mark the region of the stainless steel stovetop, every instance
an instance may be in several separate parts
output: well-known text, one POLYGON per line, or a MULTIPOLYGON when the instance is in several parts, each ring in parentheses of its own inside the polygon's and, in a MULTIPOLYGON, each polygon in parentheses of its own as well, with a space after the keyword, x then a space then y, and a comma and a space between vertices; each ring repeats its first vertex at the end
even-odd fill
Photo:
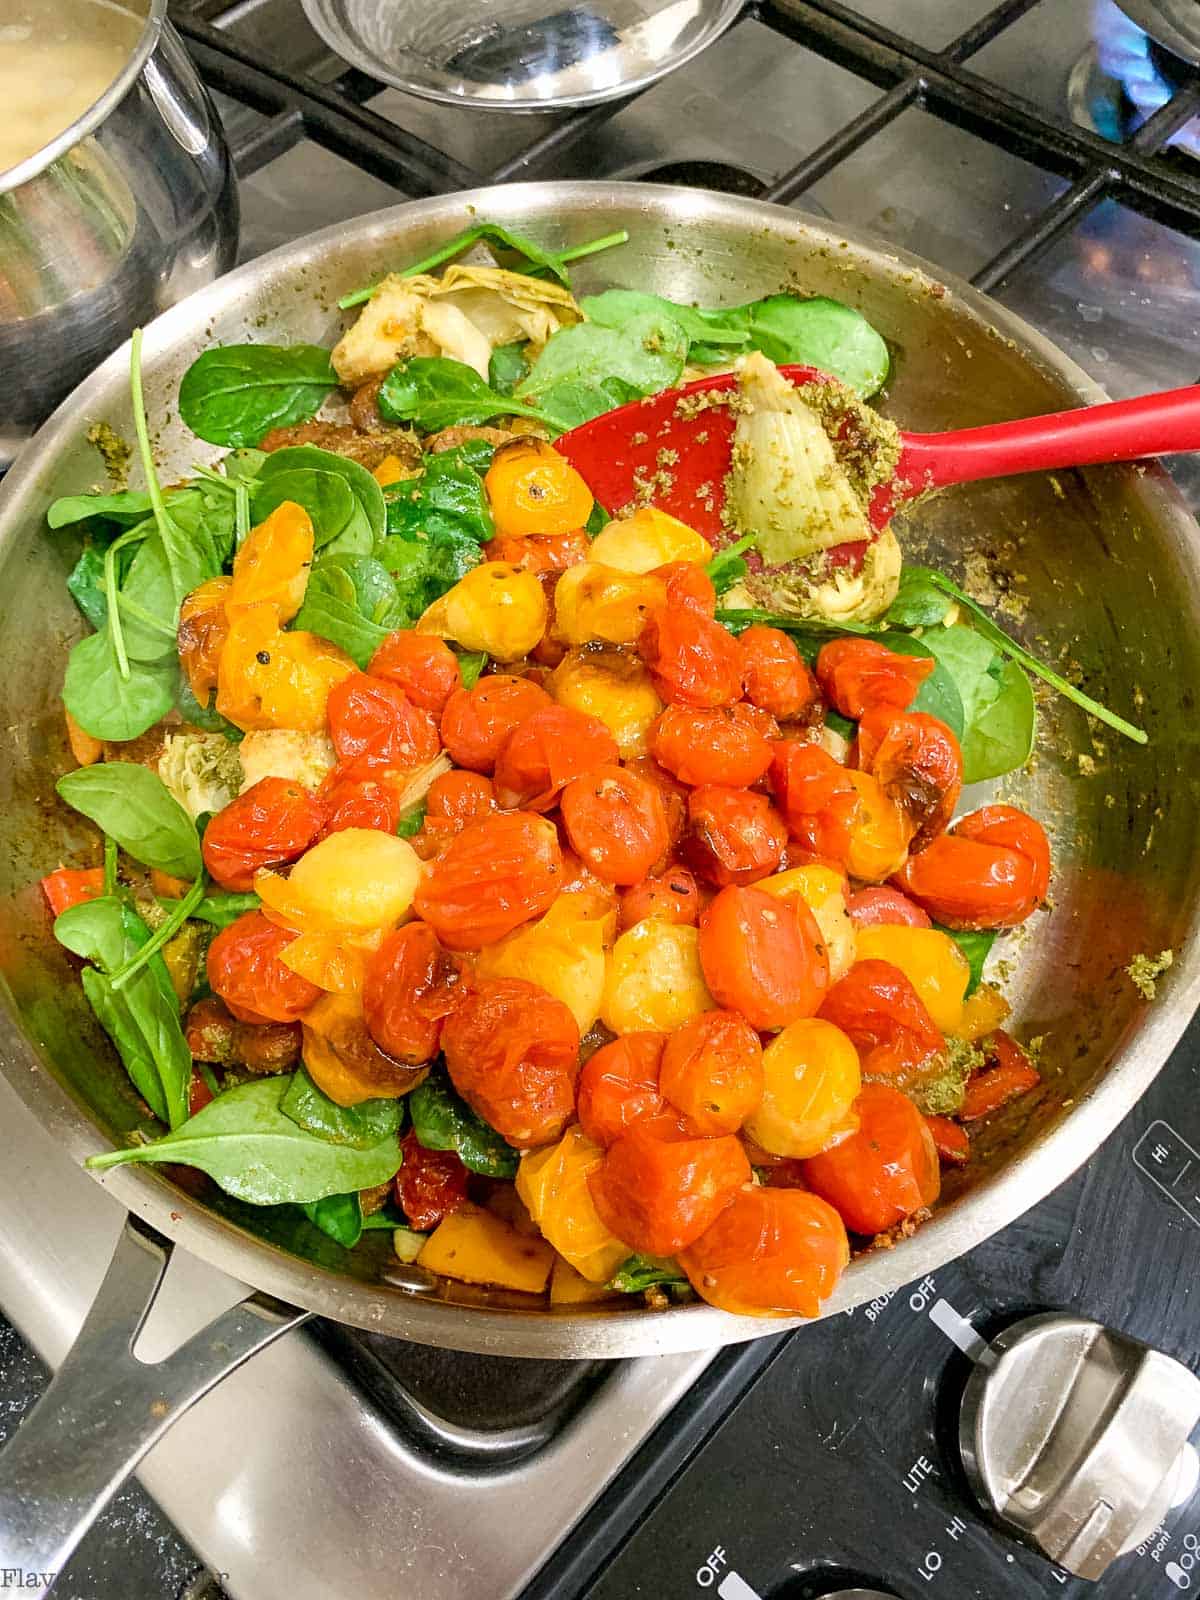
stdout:
MULTIPOLYGON (((423 103, 349 74, 308 28, 296 0, 178 0, 171 9, 214 81, 241 172, 246 258, 306 232, 430 189, 422 150, 443 151, 440 187, 460 187, 454 176, 663 177, 772 196, 782 175, 801 168, 782 191, 796 206, 857 225, 984 283, 1070 353, 1115 396, 1194 381, 1200 371, 1200 223, 1183 233, 1179 206, 1161 205, 1158 221, 1094 193, 1084 196, 1066 155, 1039 165, 1021 137, 984 137, 925 109, 908 79, 898 83, 896 47, 874 30, 868 72, 834 64, 837 29, 867 21, 906 36, 917 68, 969 32, 969 70, 1055 125, 1086 116, 1103 136, 1124 138, 1172 92, 1149 81, 1137 31, 1108 0, 859 0, 856 19, 831 0, 789 0, 791 39, 753 9, 710 51, 630 104, 573 122, 477 113, 423 103), (297 131, 320 97, 298 109, 262 83, 261 62, 333 88, 413 136, 420 181, 400 189, 297 131), (808 159, 849 123, 864 135, 843 159, 808 159), (1057 202, 1064 227, 1042 229, 1034 250, 1005 254, 1057 202), (822 22, 821 54, 796 38, 807 17, 822 22), (1139 75, 1135 94, 1115 81, 1132 53, 1139 75), (214 25, 237 46, 231 54, 213 46, 214 25)), ((500 1600, 515 1595, 640 1443, 702 1376, 708 1355, 645 1359, 565 1375, 559 1368, 512 1373, 449 1353, 360 1346, 349 1369, 337 1344, 299 1333, 282 1341, 209 1395, 157 1448, 140 1473, 144 1484, 237 1600, 378 1599, 417 1592, 434 1600, 500 1600)), ((0 1308, 51 1366, 62 1357, 100 1280, 121 1224, 121 1211, 60 1153, 0 1081, 0 1308)), ((198 1263, 178 1260, 146 1336, 148 1356, 169 1347, 245 1290, 198 1263)), ((1200 217, 1200 159, 1181 149, 1160 161, 1169 188, 1194 195, 1193 218, 1200 217)), ((1190 463, 1176 473, 1195 506, 1200 503, 1200 475, 1190 463)), ((406 163, 393 157, 368 163, 402 178, 406 163)), ((325 143, 348 149, 339 122, 325 143)))

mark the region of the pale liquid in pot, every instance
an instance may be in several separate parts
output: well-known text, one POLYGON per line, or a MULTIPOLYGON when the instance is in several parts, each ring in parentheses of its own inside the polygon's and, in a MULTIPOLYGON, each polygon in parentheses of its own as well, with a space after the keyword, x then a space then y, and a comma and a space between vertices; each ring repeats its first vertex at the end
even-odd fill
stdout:
POLYGON ((105 93, 127 63, 145 26, 145 17, 112 0, 0 0, 0 174, 37 153, 64 131, 105 93))

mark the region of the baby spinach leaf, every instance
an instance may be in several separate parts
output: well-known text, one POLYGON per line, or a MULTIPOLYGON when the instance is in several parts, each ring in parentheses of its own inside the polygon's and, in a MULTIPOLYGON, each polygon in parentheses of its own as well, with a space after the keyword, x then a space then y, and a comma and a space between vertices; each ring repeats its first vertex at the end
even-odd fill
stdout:
POLYGON ((627 1257, 607 1286, 622 1293, 639 1293, 652 1286, 662 1284, 687 1284, 686 1276, 675 1259, 637 1254, 627 1257))
POLYGON ((446 530, 431 535, 427 538, 391 536, 384 540, 378 557, 394 577, 397 589, 397 607, 392 627, 411 626, 432 603, 482 560, 480 546, 470 534, 446 530))
POLYGON ((518 342, 494 348, 490 357, 488 378, 489 386, 498 394, 511 395, 526 374, 527 366, 525 358, 526 342, 518 342))
POLYGON ((313 1081, 306 1068, 302 1067, 292 1076, 279 1106, 285 1116, 309 1133, 330 1143, 358 1150, 369 1150, 390 1136, 398 1136, 403 1120, 403 1101, 393 1098, 370 1099, 351 1107, 343 1107, 326 1095, 313 1081))
POLYGON ((127 677, 120 674, 110 634, 107 630, 86 636, 73 647, 68 660, 63 691, 64 704, 76 721, 95 738, 124 742, 137 737, 168 713, 174 704, 178 685, 178 668, 173 660, 131 664, 127 677))
POLYGON ((424 471, 417 477, 402 481, 385 495, 387 533, 406 536, 434 536, 446 532, 466 534, 483 544, 494 536, 494 527, 482 477, 491 461, 492 447, 484 441, 471 441, 455 449, 426 456, 424 471))
POLYGON ((885 617, 887 626, 904 628, 933 627, 943 622, 954 601, 932 581, 927 571, 918 567, 905 567, 901 575, 896 596, 885 617))
POLYGON ((149 1144, 115 1150, 90 1158, 87 1166, 100 1170, 127 1163, 183 1163, 205 1172, 234 1198, 260 1205, 288 1203, 303 1204, 388 1182, 400 1167, 400 1146, 392 1134, 365 1150, 331 1143, 306 1131, 282 1112, 280 1102, 290 1085, 276 1076, 247 1083, 225 1092, 173 1132, 149 1144))
MULTIPOLYGON (((699 313, 703 320, 727 333, 731 327, 744 327, 751 345, 777 364, 808 364, 839 379, 865 397, 875 393, 886 380, 890 365, 886 342, 860 314, 837 301, 822 296, 806 300, 784 292, 742 306, 699 313)), ((690 352, 690 360, 706 365, 728 359, 725 350, 717 348, 715 354, 698 346, 690 352)), ((719 347, 721 340, 710 341, 719 347)))
MULTIPOLYGON (((656 295, 634 290, 612 289, 583 299, 578 303, 587 321, 603 326, 620 330, 635 316, 649 314, 670 319, 682 327, 690 342, 743 348, 750 344, 750 335, 740 312, 735 310, 725 322, 721 312, 702 312, 690 306, 676 303, 656 295)), ((735 350, 724 353, 727 360, 735 350)))
POLYGON ((970 977, 965 993, 968 997, 976 991, 982 980, 984 964, 997 938, 996 930, 953 930, 934 924, 957 944, 969 963, 970 977))
POLYGON ((158 663, 175 658, 177 651, 177 601, 173 578, 162 541, 157 532, 140 543, 117 594, 125 653, 130 662, 158 663))
POLYGON ((316 548, 369 555, 376 541, 384 535, 387 518, 383 492, 375 478, 358 462, 311 445, 280 449, 267 456, 256 478, 254 520, 261 521, 286 499, 302 504, 313 520, 316 548))
POLYGON ((1028 677, 1016 663, 1007 659, 975 629, 957 623, 948 628, 937 626, 923 633, 921 641, 954 678, 963 706, 964 725, 961 741, 965 782, 972 783, 1002 775, 1023 765, 1032 750, 1036 726, 1036 709, 1028 677))
POLYGON ((489 659, 486 652, 473 652, 471 653, 459 653, 458 658, 462 687, 468 689, 474 687, 487 664, 489 659))
POLYGON ((302 1208, 311 1222, 344 1248, 351 1249, 357 1244, 363 1231, 364 1221, 358 1192, 331 1195, 314 1202, 306 1203, 302 1208))
POLYGON ((149 492, 138 490, 125 490, 113 493, 72 495, 61 497, 52 503, 46 514, 47 523, 53 530, 99 517, 133 524, 143 520, 153 512, 149 492))
POLYGON ((55 787, 61 799, 88 817, 141 864, 178 877, 196 879, 203 870, 196 824, 155 773, 140 764, 115 761, 78 769, 61 777, 55 787))
POLYGON ((94 629, 101 630, 107 627, 108 606, 103 583, 104 562, 102 553, 95 546, 89 546, 82 553, 66 581, 68 590, 82 614, 94 629))
POLYGON ((522 415, 553 423, 553 419, 523 400, 493 390, 470 366, 444 357, 415 357, 395 365, 379 390, 378 404, 381 415, 389 421, 414 424, 431 433, 455 424, 479 425, 501 415, 522 415))
POLYGON ((179 389, 179 412, 182 421, 198 436, 210 443, 232 447, 255 446, 272 429, 306 421, 314 415, 338 382, 327 349, 313 345, 299 344, 288 346, 254 345, 217 346, 204 351, 185 373, 179 389))
POLYGON ((688 335, 673 317, 661 312, 646 312, 631 317, 619 330, 586 322, 558 330, 548 340, 518 392, 521 398, 538 406, 559 429, 569 429, 629 400, 658 392, 679 381, 688 351, 688 335))
POLYGON ((344 649, 361 669, 365 669, 373 653, 395 628, 408 618, 398 599, 396 584, 382 563, 369 557, 336 557, 324 560, 312 569, 303 604, 293 626, 315 633, 344 649))
POLYGON ((934 671, 924 680, 910 708, 936 717, 943 721, 961 742, 966 724, 965 710, 957 681, 949 668, 928 645, 925 638, 918 639, 902 632, 884 632, 878 636, 878 642, 896 653, 934 659, 934 671))
POLYGON ((397 837, 410 838, 419 833, 424 824, 427 810, 426 800, 422 799, 415 804, 398 819, 396 830, 397 837))
MULTIPOLYGON (((261 902, 257 894, 250 892, 245 893, 223 892, 218 891, 204 895, 189 913, 190 919, 203 922, 219 930, 230 925, 247 912, 259 909, 261 902)), ((169 912, 177 902, 160 900, 163 909, 169 912)))
POLYGON ((758 535, 751 532, 717 553, 707 564, 705 569, 719 597, 724 594, 747 576, 748 566, 742 554, 757 543, 758 535))
POLYGON ((435 1068, 425 1080, 409 1093, 408 1100, 413 1129, 419 1142, 427 1149, 454 1151, 469 1169, 485 1176, 500 1178, 515 1177, 519 1155, 501 1136, 473 1112, 454 1090, 444 1069, 435 1068))
POLYGON ((175 704, 184 722, 207 732, 218 732, 235 743, 239 743, 245 737, 244 732, 219 714, 212 705, 203 708, 196 699, 185 673, 180 670, 175 704))

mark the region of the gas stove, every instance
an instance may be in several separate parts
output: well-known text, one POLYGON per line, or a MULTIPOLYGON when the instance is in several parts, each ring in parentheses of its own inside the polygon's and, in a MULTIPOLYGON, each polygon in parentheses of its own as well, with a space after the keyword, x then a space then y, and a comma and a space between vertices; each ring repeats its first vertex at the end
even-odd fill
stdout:
MULTIPOLYGON (((1195 1025, 1150 1093, 1087 1168, 1023 1220, 958 1262, 892 1297, 801 1331, 724 1352, 602 1364, 526 1363, 457 1355, 324 1326, 289 1335, 210 1394, 146 1459, 140 1481, 206 1565, 187 1590, 258 1600, 421 1594, 431 1600, 613 1600, 638 1594, 803 1600, 847 1591, 974 1600, 1067 1595, 1152 1600, 1200 1588, 1200 1511, 1195 1454, 1179 1448, 1200 1363, 1200 1313, 1191 1301, 1200 1221, 1200 1027, 1195 1025), (1126 1480, 1136 1462, 1149 1474, 1165 1450, 1173 1473, 1097 1583, 1080 1578, 1140 1490, 1126 1480), (1036 1465, 1041 1497, 1031 1505, 1010 1494, 1017 1466, 1036 1465), (1097 1489, 1081 1466, 1100 1445, 1113 1456, 1097 1489), (1063 1415, 1081 1431, 1055 1435, 1045 1418, 1063 1415)), ((217 98, 241 177, 246 258, 319 227, 410 197, 521 178, 588 176, 689 183, 772 199, 872 230, 993 291, 1071 353, 1114 397, 1195 380, 1200 276, 1200 74, 1163 56, 1109 0, 872 0, 753 3, 712 49, 641 95, 582 112, 516 118, 425 103, 386 88, 329 55, 293 0, 176 0, 171 11, 217 98), (1127 58, 1163 66, 1152 88, 1127 58)), ((0 1309, 50 1366, 62 1357, 96 1288, 121 1226, 120 1210, 67 1160, 0 1081, 0 1309)), ((86 1542, 55 1590, 70 1600, 127 1600, 130 1593, 174 1594, 200 1563, 136 1496, 86 1542), (158 1553, 153 1580, 131 1577, 138 1539, 158 1553)), ((148 1355, 170 1347, 245 1288, 180 1257, 145 1335, 148 1355)), ((1200 477, 1189 462, 1176 475, 1196 506, 1200 477)), ((22 1398, 0 1386, 0 1433, 22 1398)), ((0 1334, 0 1369, 19 1363, 0 1334)))

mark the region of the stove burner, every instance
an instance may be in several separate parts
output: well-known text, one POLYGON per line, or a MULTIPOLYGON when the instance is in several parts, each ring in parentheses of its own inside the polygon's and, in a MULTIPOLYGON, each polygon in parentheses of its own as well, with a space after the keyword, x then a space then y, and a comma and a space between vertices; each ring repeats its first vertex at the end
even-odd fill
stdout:
MULTIPOLYGON (((1068 98, 1072 119, 1116 143, 1122 143, 1190 79, 1195 70, 1154 41, 1138 24, 1111 0, 1096 0, 1093 12, 1093 44, 1076 65, 1069 80, 1068 98)), ((1184 126, 1169 143, 1169 148, 1200 160, 1200 119, 1184 126)))
POLYGON ((710 160, 684 160, 655 166, 629 174, 642 181, 663 184, 678 184, 759 199, 767 190, 767 184, 750 171, 732 164, 710 160))

